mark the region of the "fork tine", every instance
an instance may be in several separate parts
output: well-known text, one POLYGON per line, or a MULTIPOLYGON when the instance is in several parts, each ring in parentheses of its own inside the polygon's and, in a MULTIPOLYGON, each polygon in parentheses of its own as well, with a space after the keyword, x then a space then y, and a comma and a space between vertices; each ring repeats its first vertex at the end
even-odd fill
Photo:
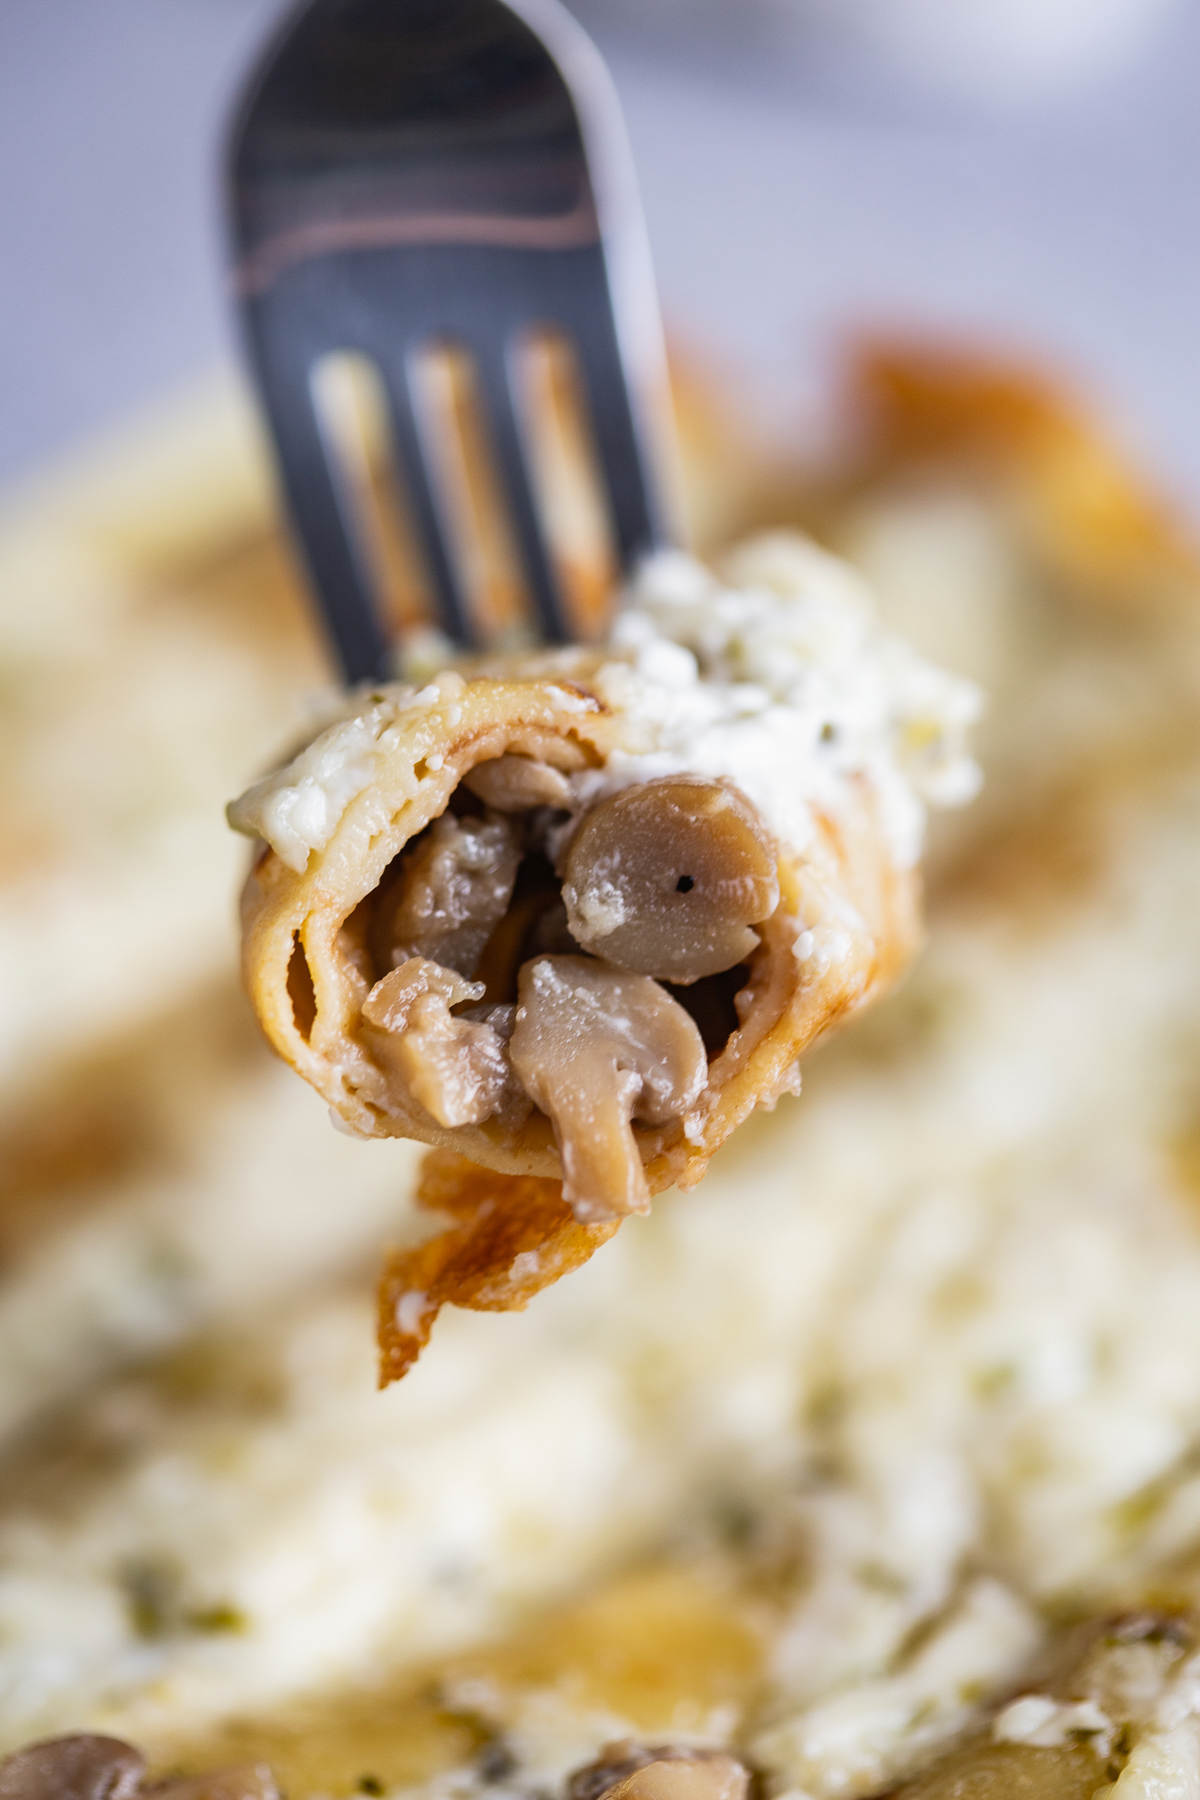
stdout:
POLYGON ((519 413, 513 367, 505 343, 497 343, 477 351, 476 372, 479 396, 491 437, 498 475, 508 502, 509 514, 541 634, 550 643, 567 643, 571 635, 559 583, 550 558, 531 472, 525 428, 519 413))
POLYGON ((323 620, 348 684, 383 678, 389 671, 389 645, 376 602, 375 584, 354 525, 353 503, 342 471, 332 458, 320 422, 307 372, 284 371, 261 355, 257 360, 279 471, 295 537, 307 565, 313 589, 323 597, 323 620))
POLYGON ((642 555, 669 540, 646 434, 645 421, 638 416, 611 309, 598 306, 576 321, 578 362, 604 491, 621 568, 629 571, 642 555))
POLYGON ((423 430, 415 399, 413 370, 406 360, 389 363, 381 369, 387 400, 392 447, 397 473, 404 482, 406 497, 425 558, 441 627, 450 640, 465 648, 471 648, 477 637, 467 606, 459 571, 450 549, 446 508, 431 475, 427 433, 423 430))
POLYGON ((573 622, 542 514, 537 465, 512 352, 525 331, 559 330, 576 346, 615 548, 623 568, 664 538, 640 388, 662 360, 657 308, 633 177, 614 93, 596 51, 558 0, 296 0, 249 82, 229 139, 230 217, 236 287, 297 537, 347 678, 380 677, 390 664, 382 574, 374 568, 375 539, 356 512, 357 492, 324 436, 308 389, 311 368, 327 354, 365 355, 379 371, 389 413, 397 493, 406 487, 415 543, 422 548, 441 625, 463 646, 482 638, 456 543, 455 510, 443 488, 434 420, 409 352, 418 344, 449 342, 475 354, 477 393, 530 602, 530 624, 549 642, 569 641, 573 622))

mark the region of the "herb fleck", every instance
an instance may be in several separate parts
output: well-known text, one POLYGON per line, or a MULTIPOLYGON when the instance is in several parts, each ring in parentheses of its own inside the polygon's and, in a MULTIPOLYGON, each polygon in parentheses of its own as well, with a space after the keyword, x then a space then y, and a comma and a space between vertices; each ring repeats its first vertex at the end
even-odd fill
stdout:
POLYGON ((129 1623, 136 1636, 147 1641, 159 1639, 168 1632, 175 1620, 177 1609, 178 1581, 175 1571, 166 1563, 149 1559, 135 1559, 126 1563, 118 1570, 117 1579, 124 1595, 129 1623))
POLYGON ((239 1635, 248 1631, 249 1621, 245 1613, 231 1603, 217 1603, 187 1613, 186 1623, 194 1631, 209 1634, 228 1634, 239 1635))

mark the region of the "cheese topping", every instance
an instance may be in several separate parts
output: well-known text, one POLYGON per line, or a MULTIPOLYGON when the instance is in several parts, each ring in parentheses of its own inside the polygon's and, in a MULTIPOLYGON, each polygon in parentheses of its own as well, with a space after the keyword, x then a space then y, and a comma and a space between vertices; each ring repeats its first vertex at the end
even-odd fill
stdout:
MULTIPOLYGON (((978 785, 978 770, 964 748, 966 730, 981 711, 976 687, 942 672, 877 627, 869 592, 851 568, 796 533, 775 533, 752 540, 730 555, 716 573, 680 551, 663 551, 647 559, 626 592, 611 633, 606 660, 588 679, 597 696, 625 721, 625 741, 601 768, 569 778, 574 811, 622 787, 680 773, 730 779, 751 800, 783 843, 802 851, 812 837, 814 808, 837 814, 850 780, 866 779, 876 791, 880 818, 897 865, 911 867, 920 852, 926 805, 954 805, 970 799, 978 785)), ((329 727, 285 769, 252 787, 229 811, 234 827, 262 838, 296 871, 330 841, 347 806, 368 787, 389 753, 389 724, 399 713, 444 702, 462 676, 453 670, 423 688, 392 686, 329 727)), ((473 672, 492 673, 484 661, 473 672)))
POLYGON ((678 551, 661 552, 644 562, 612 631, 613 659, 594 683, 600 697, 632 719, 632 741, 601 770, 581 773, 572 784, 583 804, 616 787, 678 772, 729 778, 754 803, 783 843, 802 851, 811 838, 813 807, 837 814, 847 780, 863 776, 875 787, 891 853, 902 868, 915 864, 921 848, 925 805, 957 805, 970 799, 979 786, 979 771, 965 751, 965 732, 981 711, 980 694, 974 685, 944 673, 878 627, 869 590, 850 567, 797 533, 781 532, 754 538, 729 555, 716 572, 678 551))
POLYGON ((348 805, 371 785, 395 740, 390 730, 398 716, 453 696, 462 686, 462 677, 451 670, 419 690, 391 687, 386 695, 374 694, 365 707, 361 690, 340 707, 340 715, 285 767, 256 783, 227 809, 233 828, 265 839, 288 867, 301 872, 313 850, 323 850, 331 840, 348 805))

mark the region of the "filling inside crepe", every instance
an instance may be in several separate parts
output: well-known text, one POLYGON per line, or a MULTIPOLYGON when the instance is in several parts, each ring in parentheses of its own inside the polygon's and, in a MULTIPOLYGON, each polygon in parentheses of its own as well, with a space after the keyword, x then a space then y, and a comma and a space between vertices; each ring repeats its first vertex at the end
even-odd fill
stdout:
POLYGON ((390 1260, 379 1303, 386 1379, 404 1373, 446 1300, 481 1308, 511 1308, 589 1257, 625 1218, 671 1184, 689 1188, 751 1112, 797 1090, 799 1058, 901 974, 919 939, 919 861, 926 806, 967 799, 977 778, 963 743, 978 697, 877 627, 869 598, 846 568, 804 540, 782 535, 742 546, 715 572, 673 552, 647 563, 601 645, 464 660, 421 686, 396 682, 363 692, 296 757, 233 804, 230 821, 263 843, 243 893, 243 964, 248 990, 270 1040, 356 1136, 414 1138, 436 1148, 416 1196, 454 1221, 443 1234, 390 1260))
POLYGON ((778 853, 757 810, 728 782, 672 775, 618 790, 573 820, 564 775, 544 761, 508 753, 476 765, 454 792, 449 808, 407 844, 345 925, 347 946, 369 981, 358 1032, 400 1107, 421 1109, 446 1128, 496 1121, 519 1127, 535 1108, 551 1121, 561 1160, 565 1198, 579 1219, 644 1209, 649 1199, 635 1128, 684 1122, 706 1084, 709 1064, 735 1033, 761 926, 779 906, 778 853))

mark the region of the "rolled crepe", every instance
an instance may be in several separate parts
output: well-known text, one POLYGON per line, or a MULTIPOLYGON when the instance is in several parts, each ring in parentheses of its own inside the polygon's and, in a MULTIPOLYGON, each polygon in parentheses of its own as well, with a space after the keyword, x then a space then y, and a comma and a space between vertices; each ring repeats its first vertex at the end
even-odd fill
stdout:
POLYGON ((417 1138, 444 1152, 420 1197, 456 1219, 445 1238, 391 1263, 380 1320, 387 1378, 408 1367, 444 1299, 485 1307, 515 1305, 583 1259, 659 1189, 698 1182, 713 1154, 753 1109, 798 1088, 798 1061, 813 1041, 897 977, 918 941, 918 854, 925 799, 962 799, 975 780, 961 743, 976 697, 879 631, 854 575, 803 539, 773 536, 743 547, 717 575, 673 552, 647 564, 604 646, 463 663, 421 686, 387 685, 363 693, 289 765, 234 803, 230 819, 263 843, 242 899, 244 980, 267 1037, 354 1134, 417 1138))

